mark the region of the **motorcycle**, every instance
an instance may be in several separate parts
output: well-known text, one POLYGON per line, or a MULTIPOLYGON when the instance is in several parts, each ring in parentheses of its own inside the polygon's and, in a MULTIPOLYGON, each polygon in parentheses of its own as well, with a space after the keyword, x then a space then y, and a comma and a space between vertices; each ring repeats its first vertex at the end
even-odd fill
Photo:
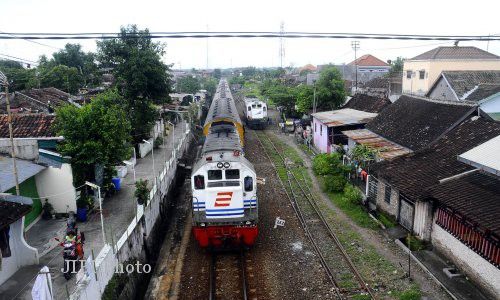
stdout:
POLYGON ((63 253, 63 267, 61 270, 66 280, 70 279, 73 273, 77 273, 81 267, 81 261, 84 257, 83 245, 85 238, 82 232, 81 235, 76 237, 74 241, 68 241, 65 239, 61 242, 60 238, 54 238, 61 243, 59 245, 63 247, 62 255, 63 253))

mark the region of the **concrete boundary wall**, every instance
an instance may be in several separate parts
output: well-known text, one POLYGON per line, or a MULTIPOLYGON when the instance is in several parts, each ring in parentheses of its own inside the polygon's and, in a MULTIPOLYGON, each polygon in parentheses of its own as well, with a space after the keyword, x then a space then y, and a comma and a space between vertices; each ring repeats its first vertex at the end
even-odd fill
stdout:
POLYGON ((437 250, 445 255, 464 273, 482 288, 486 290, 497 297, 500 296, 500 270, 468 247, 434 222, 433 224, 432 243, 437 250))
POLYGON ((90 274, 85 274, 82 279, 78 282, 75 289, 71 294, 69 299, 91 300, 100 299, 103 292, 110 279, 112 278, 119 263, 125 263, 130 259, 140 257, 146 246, 146 238, 150 235, 160 216, 161 210, 161 201, 167 194, 172 186, 171 184, 175 176, 177 169, 177 160, 182 157, 190 142, 190 132, 189 125, 186 123, 185 133, 174 150, 170 159, 164 163, 162 172, 156 177, 156 181, 151 190, 149 200, 146 205, 138 205, 136 215, 128 226, 126 230, 120 238, 112 245, 106 244, 99 253, 95 260, 95 269, 92 265, 90 274))

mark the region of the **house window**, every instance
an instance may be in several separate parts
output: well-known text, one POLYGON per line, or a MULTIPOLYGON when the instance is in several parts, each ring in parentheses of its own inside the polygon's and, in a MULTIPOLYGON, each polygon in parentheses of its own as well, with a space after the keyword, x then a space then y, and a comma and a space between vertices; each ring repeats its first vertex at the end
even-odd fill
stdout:
POLYGON ((317 123, 315 123, 314 126, 314 132, 317 132, 317 123))
POLYGON ((410 70, 406 71, 406 77, 407 79, 411 79, 412 77, 412 72, 413 71, 410 70))
POLYGON ((320 125, 320 136, 322 136, 322 125, 320 125))
POLYGON ((419 73, 419 79, 425 79, 425 70, 420 70, 419 73))
POLYGON ((385 187, 385 192, 384 199, 386 203, 390 204, 391 196, 391 187, 387 185, 385 187))

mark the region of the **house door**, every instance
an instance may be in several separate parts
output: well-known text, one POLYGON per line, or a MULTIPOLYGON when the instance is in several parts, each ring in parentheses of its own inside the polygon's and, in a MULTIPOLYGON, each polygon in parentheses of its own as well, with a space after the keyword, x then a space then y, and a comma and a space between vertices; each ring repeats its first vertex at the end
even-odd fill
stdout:
POLYGON ((398 219, 400 224, 408 230, 412 231, 413 227, 414 213, 414 204, 407 200, 402 196, 400 196, 399 214, 398 219))
POLYGON ((376 208, 376 203, 378 187, 378 181, 374 176, 370 176, 369 182, 368 185, 368 193, 367 197, 370 210, 375 210, 376 208))

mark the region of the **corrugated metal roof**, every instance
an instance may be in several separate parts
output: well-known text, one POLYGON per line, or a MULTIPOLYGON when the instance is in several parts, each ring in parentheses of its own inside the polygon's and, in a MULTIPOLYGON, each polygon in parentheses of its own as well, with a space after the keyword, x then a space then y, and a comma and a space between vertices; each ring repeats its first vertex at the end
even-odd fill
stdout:
MULTIPOLYGON (((14 187, 15 187, 15 180, 14 176, 12 158, 4 156, 0 156, 0 192, 4 192, 14 187)), ((16 159, 16 163, 18 175, 18 179, 19 183, 21 183, 42 171, 45 167, 34 163, 30 161, 20 159, 16 159)))
POLYGON ((412 152, 411 150, 402 146, 392 142, 374 133, 367 129, 360 129, 356 130, 342 131, 343 134, 352 139, 357 143, 363 145, 367 146, 371 148, 379 151, 378 158, 386 160, 394 158, 402 155, 407 154, 412 152))
POLYGON ((475 167, 496 175, 500 175, 500 135, 458 156, 458 160, 475 167))
POLYGON ((322 123, 329 127, 333 127, 346 125, 357 124, 362 124, 366 123, 370 121, 377 116, 377 113, 371 113, 353 109, 347 108, 331 111, 326 111, 317 113, 313 113, 312 116, 322 123))

